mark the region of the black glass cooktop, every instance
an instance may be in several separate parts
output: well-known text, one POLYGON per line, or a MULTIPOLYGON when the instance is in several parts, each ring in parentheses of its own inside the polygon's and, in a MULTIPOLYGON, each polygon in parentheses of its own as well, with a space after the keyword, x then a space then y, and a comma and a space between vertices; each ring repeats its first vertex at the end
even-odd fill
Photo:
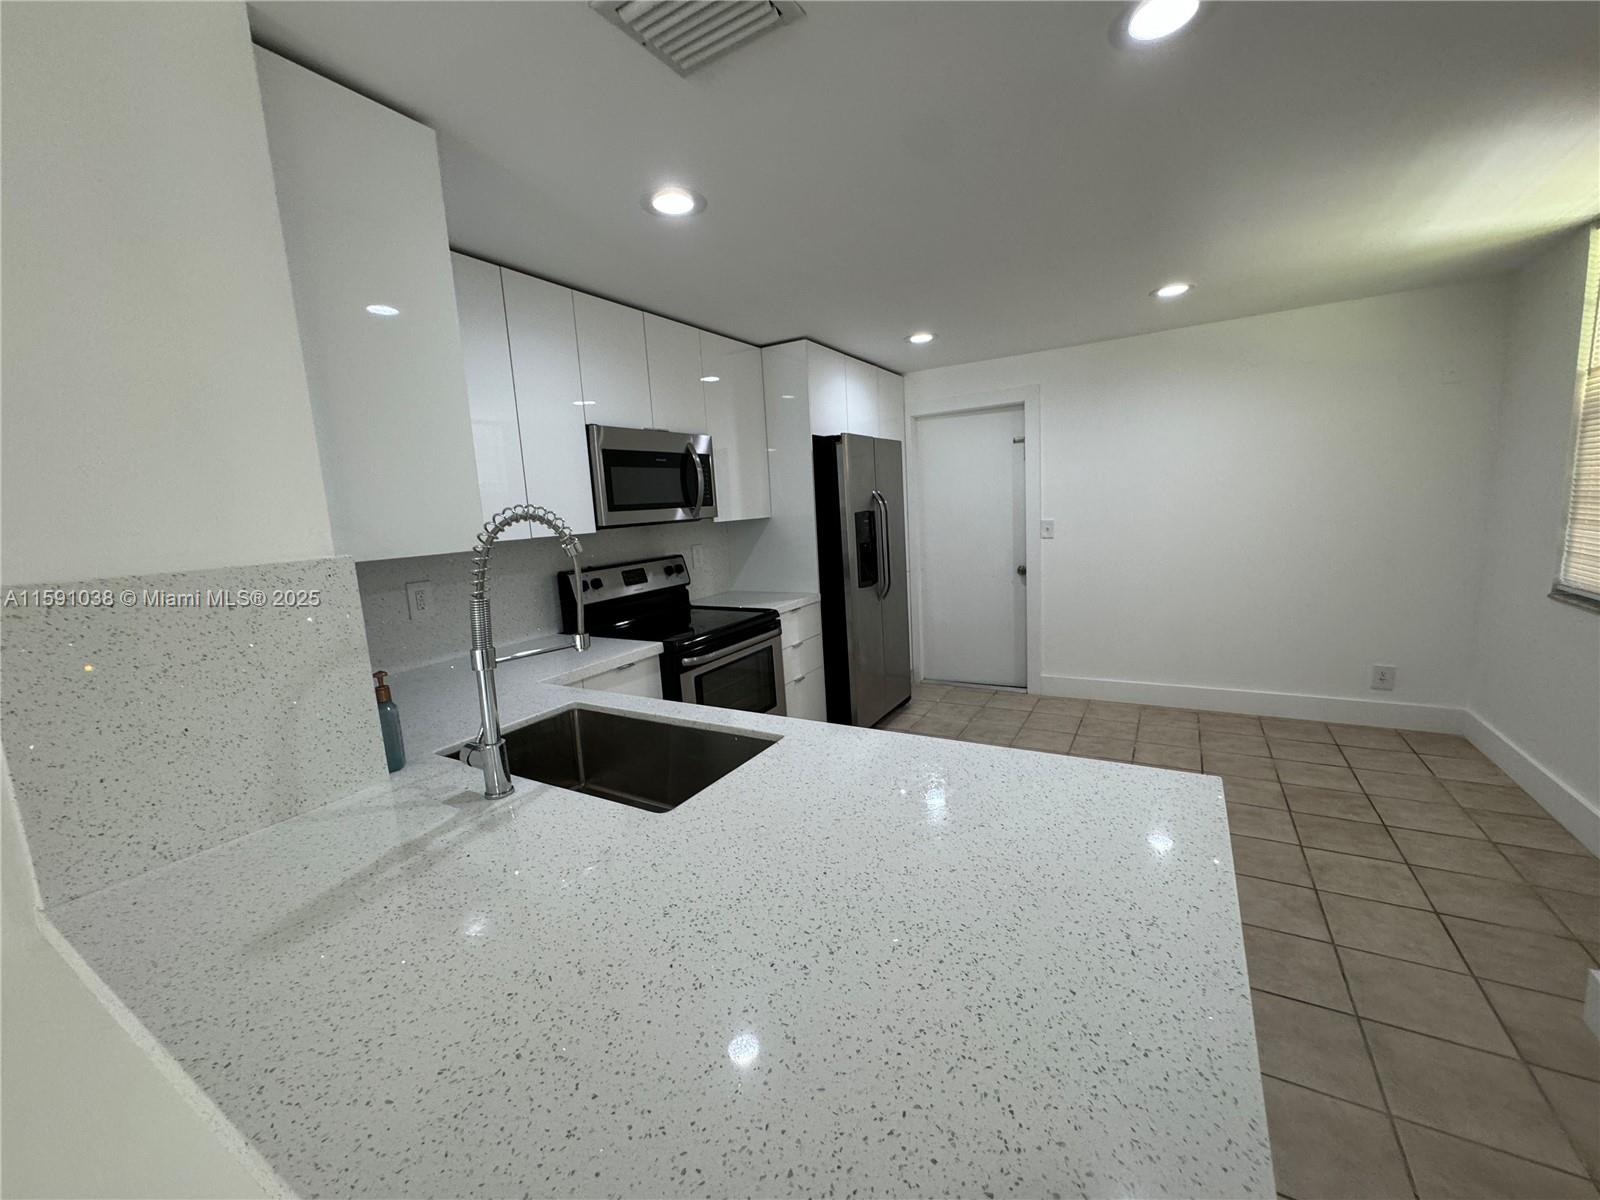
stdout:
POLYGON ((681 656, 689 656, 736 643, 763 632, 775 632, 781 627, 776 611, 696 606, 666 611, 639 611, 598 619, 592 607, 589 613, 589 632, 594 635, 662 642, 669 652, 681 656))

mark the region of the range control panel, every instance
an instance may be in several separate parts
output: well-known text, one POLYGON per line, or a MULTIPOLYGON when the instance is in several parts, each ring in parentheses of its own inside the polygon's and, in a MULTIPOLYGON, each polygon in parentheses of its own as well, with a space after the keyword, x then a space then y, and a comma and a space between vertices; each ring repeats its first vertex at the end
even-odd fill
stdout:
MULTIPOLYGON (((581 589, 586 603, 677 587, 688 587, 690 577, 682 555, 670 556, 583 568, 581 589)), ((572 571, 561 572, 564 593, 570 593, 572 571)))

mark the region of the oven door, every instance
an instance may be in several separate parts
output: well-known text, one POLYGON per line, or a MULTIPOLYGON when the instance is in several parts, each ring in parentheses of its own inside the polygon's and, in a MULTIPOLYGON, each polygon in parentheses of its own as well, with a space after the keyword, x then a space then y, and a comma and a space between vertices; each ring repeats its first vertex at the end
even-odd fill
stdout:
POLYGON ((716 517, 716 496, 711 435, 591 425, 587 427, 596 525, 600 528, 693 520, 716 517))
POLYGON ((683 702, 755 712, 782 715, 786 713, 781 654, 781 631, 775 631, 739 644, 706 654, 683 659, 680 664, 679 683, 683 702))

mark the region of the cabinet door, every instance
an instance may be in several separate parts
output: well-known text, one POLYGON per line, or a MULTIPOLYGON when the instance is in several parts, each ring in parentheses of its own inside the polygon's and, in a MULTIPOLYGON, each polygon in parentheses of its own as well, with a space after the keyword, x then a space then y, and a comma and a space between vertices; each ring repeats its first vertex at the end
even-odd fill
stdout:
POLYGON ((844 355, 813 343, 807 343, 808 384, 812 433, 817 436, 826 436, 849 432, 846 369, 848 361, 844 355))
POLYGON ((687 325, 651 314, 643 314, 643 320, 653 427, 684 433, 703 433, 707 431, 707 411, 702 374, 701 353, 700 331, 687 325))
MULTIPOLYGON (((528 502, 552 509, 580 534, 595 531, 584 415, 595 410, 585 406, 580 379, 578 342, 574 318, 574 294, 568 289, 506 269, 501 274, 528 502)), ((542 527, 527 525, 533 536, 552 536, 542 527)))
POLYGON ((707 430, 711 433, 718 494, 717 522, 769 517, 771 512, 766 414, 761 351, 756 347, 702 331, 700 358, 706 374, 717 378, 705 383, 707 430))
POLYGON ((788 717, 817 721, 826 721, 825 670, 820 666, 801 677, 787 681, 785 685, 785 704, 788 717))
POLYGON ((900 376, 881 368, 877 369, 878 437, 904 441, 904 379, 900 376))
MULTIPOLYGON (((451 255, 480 496, 485 521, 510 505, 528 502, 500 272, 496 265, 455 253, 451 255)), ((510 529, 505 536, 527 538, 527 525, 510 529)))
POLYGON ((581 376, 583 405, 587 423, 649 429, 652 419, 642 311, 578 292, 573 295, 581 376))
POLYGON ((653 657, 621 667, 614 668, 585 680, 579 685, 588 690, 620 693, 658 699, 663 698, 663 691, 659 657, 653 657))
POLYGON ((467 549, 483 520, 435 135, 421 124, 265 50, 256 50, 257 75, 335 552, 365 560, 448 553, 467 549))
POLYGON ((854 359, 846 359, 847 431, 870 437, 878 437, 877 367, 854 359))

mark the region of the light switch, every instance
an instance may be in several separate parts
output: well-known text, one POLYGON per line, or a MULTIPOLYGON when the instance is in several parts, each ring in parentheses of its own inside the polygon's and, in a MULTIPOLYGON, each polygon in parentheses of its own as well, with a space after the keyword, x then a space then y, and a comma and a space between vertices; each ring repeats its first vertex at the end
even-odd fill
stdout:
POLYGON ((1052 519, 1045 519, 1040 521, 1040 535, 1041 539, 1053 539, 1055 536, 1055 521, 1052 519))

